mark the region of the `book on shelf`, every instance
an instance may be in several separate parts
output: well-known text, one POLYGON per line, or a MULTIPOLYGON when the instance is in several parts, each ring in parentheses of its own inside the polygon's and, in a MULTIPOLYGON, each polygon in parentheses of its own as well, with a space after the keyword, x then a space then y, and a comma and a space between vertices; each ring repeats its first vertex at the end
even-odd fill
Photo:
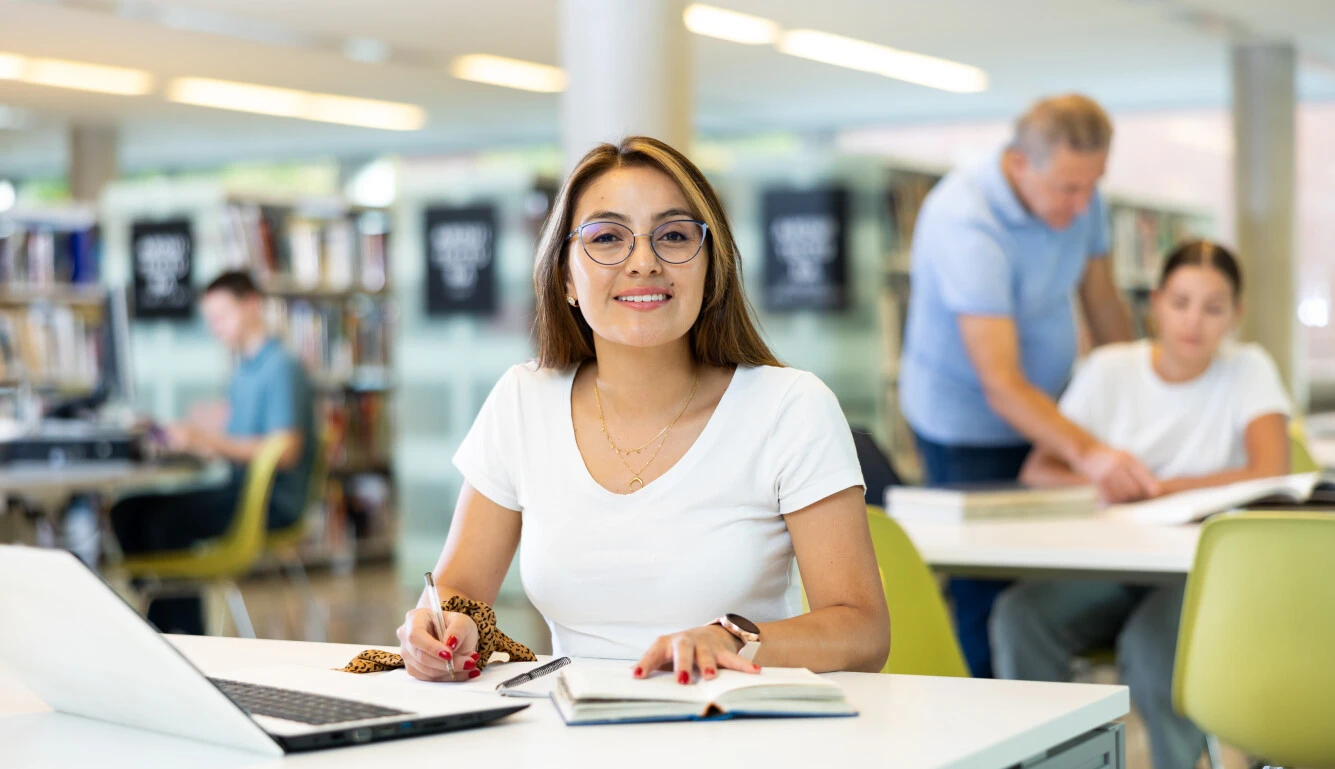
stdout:
POLYGON ((0 311, 0 380, 25 382, 32 385, 81 388, 93 386, 97 380, 102 340, 99 321, 87 317, 77 309, 63 305, 42 304, 0 311))
POLYGON ((1111 207, 1111 255, 1116 283, 1125 288, 1152 288, 1157 282, 1163 259, 1176 244, 1191 235, 1191 221, 1189 216, 1174 212, 1114 203, 1111 207))
POLYGON ((562 670, 553 691, 553 699, 561 716, 569 725, 729 719, 733 718, 857 716, 857 710, 847 701, 841 686, 806 669, 768 667, 755 674, 719 669, 717 678, 682 687, 671 674, 657 674, 645 679, 635 679, 624 669, 576 665, 562 670))
POLYGON ((1106 512, 1110 518, 1154 525, 1177 525, 1198 522, 1212 515, 1252 506, 1273 507, 1310 505, 1324 507, 1335 505, 1335 482, 1316 472, 1251 480, 1220 486, 1181 492, 1142 502, 1111 506, 1106 512))
POLYGON ((888 250, 891 254, 906 252, 911 246, 917 217, 926 197, 941 177, 937 175, 912 171, 894 170, 885 195, 885 204, 892 238, 888 250))
POLYGON ((269 326, 318 379, 331 380, 336 383, 351 382, 359 370, 370 369, 383 370, 389 366, 393 334, 390 312, 383 302, 371 301, 326 303, 298 298, 270 297, 266 302, 266 319, 269 326))
POLYGON ((381 292, 387 283, 388 232, 385 215, 375 211, 354 212, 328 217, 304 214, 291 207, 235 202, 228 204, 222 229, 224 251, 229 268, 250 270, 264 285, 279 289, 381 292))
POLYGON ((892 486, 887 489, 885 507, 888 514, 899 520, 928 523, 962 522, 980 520, 1088 516, 1096 511, 1098 502, 1097 493, 1093 487, 1083 486, 1040 489, 1028 488, 1015 483, 967 483, 932 486, 892 486))
POLYGON ((97 228, 65 229, 26 223, 0 222, 0 288, 29 290, 55 287, 65 285, 95 285, 98 280, 99 244, 97 228))

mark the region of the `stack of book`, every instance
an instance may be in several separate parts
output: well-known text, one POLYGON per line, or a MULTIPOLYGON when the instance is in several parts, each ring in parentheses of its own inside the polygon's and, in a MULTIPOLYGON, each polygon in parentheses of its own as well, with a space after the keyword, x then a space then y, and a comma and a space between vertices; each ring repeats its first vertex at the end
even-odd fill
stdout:
POLYGON ((960 484, 922 487, 892 486, 887 489, 885 506, 888 514, 897 519, 912 522, 939 523, 999 519, 1027 519, 1047 517, 1075 517, 1092 515, 1097 509, 1097 491, 1092 487, 1077 487, 1042 489, 1031 489, 1011 484, 960 484))

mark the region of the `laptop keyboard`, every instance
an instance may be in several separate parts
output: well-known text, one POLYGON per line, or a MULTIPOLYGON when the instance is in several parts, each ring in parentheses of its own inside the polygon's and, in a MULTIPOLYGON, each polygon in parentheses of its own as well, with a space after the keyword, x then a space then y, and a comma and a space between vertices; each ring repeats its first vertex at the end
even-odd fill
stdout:
POLYGON ((292 690, 213 678, 209 679, 236 704, 250 714, 273 717, 311 725, 322 725, 410 714, 407 712, 356 701, 292 690))

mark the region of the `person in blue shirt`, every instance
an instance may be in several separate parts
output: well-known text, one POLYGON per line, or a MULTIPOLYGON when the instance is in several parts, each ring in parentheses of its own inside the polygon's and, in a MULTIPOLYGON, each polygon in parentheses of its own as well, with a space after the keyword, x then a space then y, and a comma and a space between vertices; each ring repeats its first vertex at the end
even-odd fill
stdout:
MULTIPOLYGON (((310 383, 300 363, 267 333, 263 313, 263 296, 248 274, 230 271, 219 276, 205 290, 199 305, 211 333, 239 358, 229 389, 226 431, 217 433, 188 423, 167 427, 168 444, 174 449, 209 459, 225 459, 233 466, 228 480, 221 485, 181 492, 128 497, 114 504, 110 517, 121 548, 126 554, 187 549, 197 542, 222 536, 236 513, 246 465, 255 456, 266 439, 278 433, 287 437, 287 448, 280 460, 271 497, 268 521, 270 530, 294 524, 304 511, 311 469, 318 446, 315 436, 313 397, 310 383)), ((149 619, 163 632, 204 633, 199 597, 157 599, 149 609, 149 619)))
MULTIPOLYGON (((1104 173, 1112 136, 1111 122, 1097 103, 1080 95, 1066 95, 1039 101, 1018 119, 1011 143, 979 166, 949 173, 928 196, 917 219, 912 247, 911 291, 900 380, 901 409, 913 429, 928 484, 1015 481, 1033 445, 1042 446, 1093 481, 1108 501, 1131 501, 1156 494, 1156 480, 1135 457, 1104 445, 1060 413, 1055 400, 1069 379, 1078 347, 1074 312, 1077 296, 1095 345, 1132 339, 1131 317, 1114 283, 1109 262, 1108 214, 1095 185, 1104 173)), ((974 675, 992 676, 987 617, 1004 582, 954 579, 950 587, 961 648, 974 675)))

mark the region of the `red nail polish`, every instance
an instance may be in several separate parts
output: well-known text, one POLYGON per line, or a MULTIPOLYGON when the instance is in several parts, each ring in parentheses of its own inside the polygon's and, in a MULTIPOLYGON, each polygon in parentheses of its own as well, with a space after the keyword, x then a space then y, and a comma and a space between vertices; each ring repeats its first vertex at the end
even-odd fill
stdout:
POLYGON ((690 673, 686 671, 680 671, 677 678, 679 684, 685 685, 690 683, 690 673))
POLYGON ((716 670, 712 668, 707 668, 704 672, 705 677, 713 678, 716 674, 716 670))
POLYGON ((754 670, 755 672, 759 672, 762 670, 761 666, 753 664, 754 670))
POLYGON ((453 649, 458 645, 458 640, 455 636, 450 636, 446 642, 446 646, 451 649, 453 649))
POLYGON ((469 659, 463 663, 463 670, 473 670, 477 667, 473 660, 469 659))
POLYGON ((478 660, 480 656, 478 652, 475 652, 471 654, 471 658, 475 660, 478 660))
POLYGON ((443 650, 438 653, 440 657, 445 660, 451 660, 452 656, 448 650, 443 650))
POLYGON ((477 670, 473 670, 468 674, 468 678, 471 679, 475 678, 481 675, 481 671, 477 670))
POLYGON ((644 673, 642 666, 636 666, 633 671, 633 676, 638 678, 642 677, 644 673))

